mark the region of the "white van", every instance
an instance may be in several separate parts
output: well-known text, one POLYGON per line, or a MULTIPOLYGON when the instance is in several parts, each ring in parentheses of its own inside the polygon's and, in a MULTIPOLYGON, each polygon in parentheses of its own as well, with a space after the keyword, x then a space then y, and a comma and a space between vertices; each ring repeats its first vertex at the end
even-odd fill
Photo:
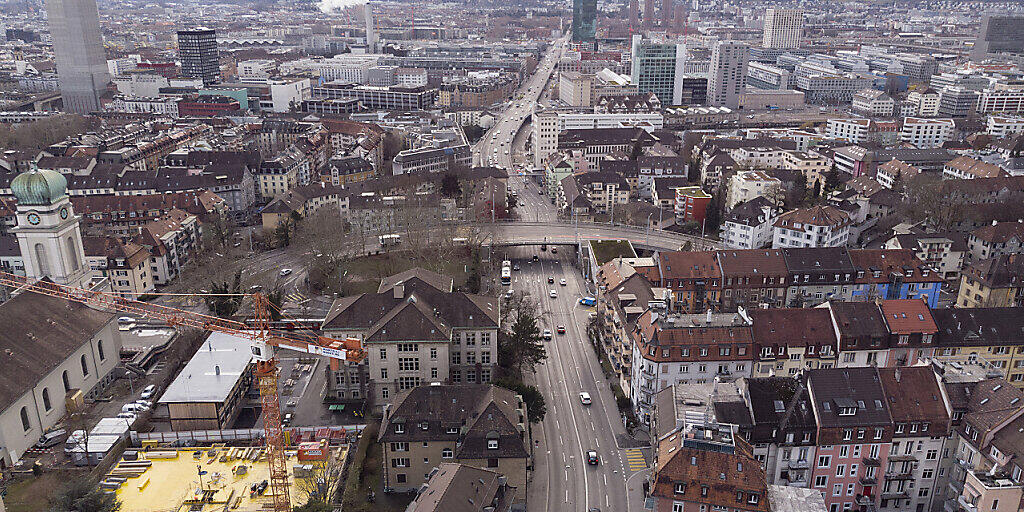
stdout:
POLYGON ((130 413, 137 414, 143 412, 148 409, 144 406, 140 404, 134 403, 125 404, 122 408, 122 413, 130 413))
POLYGON ((48 448, 63 443, 67 437, 67 431, 63 429, 58 429, 42 435, 35 445, 36 448, 48 448))

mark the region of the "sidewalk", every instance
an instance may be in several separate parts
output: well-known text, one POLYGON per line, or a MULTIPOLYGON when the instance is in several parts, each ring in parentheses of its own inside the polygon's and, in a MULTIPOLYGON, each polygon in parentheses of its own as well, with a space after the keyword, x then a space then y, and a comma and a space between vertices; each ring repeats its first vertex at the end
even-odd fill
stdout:
MULTIPOLYGON (((546 502, 548 491, 548 473, 546 455, 547 445, 541 423, 530 425, 532 449, 532 469, 527 478, 527 511, 543 511, 546 502)), ((536 385, 535 374, 524 375, 524 383, 530 385, 536 385)))

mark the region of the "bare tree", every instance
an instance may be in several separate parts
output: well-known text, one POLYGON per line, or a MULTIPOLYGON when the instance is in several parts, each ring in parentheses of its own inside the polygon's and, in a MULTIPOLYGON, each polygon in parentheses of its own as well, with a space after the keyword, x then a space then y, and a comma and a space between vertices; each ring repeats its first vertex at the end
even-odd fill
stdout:
POLYGON ((323 461, 317 461, 311 464, 312 468, 304 472, 303 476, 294 478, 299 495, 305 498, 305 502, 333 503, 336 499, 341 488, 343 464, 337 457, 331 456, 323 461))

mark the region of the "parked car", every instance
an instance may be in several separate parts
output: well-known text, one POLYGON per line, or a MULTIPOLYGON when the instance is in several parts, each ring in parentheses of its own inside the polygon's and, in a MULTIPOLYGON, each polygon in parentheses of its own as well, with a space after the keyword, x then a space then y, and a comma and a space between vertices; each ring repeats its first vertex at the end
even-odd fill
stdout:
POLYGON ((283 268, 279 273, 281 277, 290 275, 292 273, 292 269, 288 268, 283 268))
POLYGON ((63 443, 69 435, 65 429, 58 429, 46 433, 41 436, 35 445, 36 448, 45 449, 63 443))
POLYGON ((156 385, 147 385, 143 390, 140 397, 147 400, 151 398, 155 395, 156 389, 156 385))

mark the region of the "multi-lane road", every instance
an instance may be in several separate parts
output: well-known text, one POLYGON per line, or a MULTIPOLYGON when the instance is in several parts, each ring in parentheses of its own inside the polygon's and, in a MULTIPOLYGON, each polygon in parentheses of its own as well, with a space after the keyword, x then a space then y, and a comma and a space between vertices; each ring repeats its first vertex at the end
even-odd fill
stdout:
POLYGON ((528 510, 532 512, 587 512, 595 508, 601 511, 619 511, 642 510, 642 485, 650 453, 626 434, 607 380, 586 335, 586 326, 593 308, 582 307, 577 300, 587 293, 585 284, 574 262, 575 255, 570 252, 551 253, 535 247, 508 248, 506 256, 522 268, 514 273, 511 288, 515 293, 526 293, 539 304, 540 328, 552 330, 552 340, 545 342, 548 357, 532 377, 546 399, 547 413, 543 423, 533 426, 535 468, 529 486, 528 510), (595 465, 587 464, 586 451, 597 451, 599 462, 595 465), (581 403, 580 392, 588 392, 593 402, 589 406, 581 403), (564 326, 565 334, 557 334, 558 325, 564 326), (531 261, 534 254, 539 256, 538 262, 531 261))
POLYGON ((501 167, 508 170, 512 174, 514 167, 514 156, 513 144, 516 136, 526 119, 533 113, 535 105, 552 75, 567 41, 564 37, 555 41, 543 58, 532 75, 524 81, 512 99, 511 103, 496 121, 494 125, 473 147, 474 161, 477 165, 501 167))

